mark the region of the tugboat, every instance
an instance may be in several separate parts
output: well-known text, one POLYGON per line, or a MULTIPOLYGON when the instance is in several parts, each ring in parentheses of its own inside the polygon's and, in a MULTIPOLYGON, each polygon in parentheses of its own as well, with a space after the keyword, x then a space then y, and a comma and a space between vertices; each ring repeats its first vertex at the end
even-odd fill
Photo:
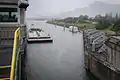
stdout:
POLYGON ((22 67, 24 65, 21 63, 25 61, 23 61, 25 56, 26 38, 26 34, 25 36, 26 31, 24 30, 26 30, 25 19, 25 13, 27 9, 28 5, 29 7, 28 0, 0 0, 0 80, 24 80, 21 78, 23 74, 22 71, 24 71, 22 67))
POLYGON ((42 27, 41 29, 37 28, 32 28, 30 29, 29 29, 27 38, 27 42, 30 43, 43 42, 52 42, 53 40, 50 36, 50 34, 45 34, 43 29, 42 31, 42 27))

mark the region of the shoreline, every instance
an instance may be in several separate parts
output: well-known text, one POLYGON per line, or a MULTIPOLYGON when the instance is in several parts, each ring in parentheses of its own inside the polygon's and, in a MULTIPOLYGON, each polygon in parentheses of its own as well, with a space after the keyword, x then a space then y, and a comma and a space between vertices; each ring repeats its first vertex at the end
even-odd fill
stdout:
MULTIPOLYGON (((69 28, 69 26, 73 26, 77 27, 81 29, 86 29, 95 28, 95 25, 94 24, 90 24, 90 25, 86 23, 82 24, 75 24, 62 22, 54 21, 46 21, 46 23, 60 26, 69 28), (92 27, 92 25, 93 25, 93 26, 92 27)), ((114 32, 110 30, 106 29, 107 30, 98 30, 105 33, 109 35, 115 35, 115 32, 114 32)))

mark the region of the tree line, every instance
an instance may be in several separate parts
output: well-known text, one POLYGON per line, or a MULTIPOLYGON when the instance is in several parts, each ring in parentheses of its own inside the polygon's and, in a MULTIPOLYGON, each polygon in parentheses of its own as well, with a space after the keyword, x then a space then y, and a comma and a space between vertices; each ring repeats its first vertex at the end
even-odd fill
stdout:
POLYGON ((101 30, 108 29, 109 27, 110 30, 119 32, 120 30, 120 16, 117 12, 115 16, 112 15, 112 13, 108 13, 110 14, 100 15, 101 14, 94 16, 96 17, 90 17, 87 15, 81 15, 78 17, 68 17, 60 20, 56 20, 58 21, 68 23, 78 24, 83 23, 91 23, 95 22, 96 23, 95 26, 96 29, 101 30))

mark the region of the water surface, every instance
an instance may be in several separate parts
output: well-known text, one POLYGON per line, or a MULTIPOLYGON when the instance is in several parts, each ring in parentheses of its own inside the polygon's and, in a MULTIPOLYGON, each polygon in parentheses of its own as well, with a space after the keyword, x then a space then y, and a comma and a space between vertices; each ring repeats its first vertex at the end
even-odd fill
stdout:
POLYGON ((43 28, 46 33, 50 33, 52 35, 53 39, 53 43, 44 43, 28 44, 27 50, 26 67, 27 80, 87 80, 86 71, 85 73, 84 64, 83 46, 83 35, 80 33, 76 33, 74 34, 68 31, 70 30, 67 28, 64 29, 63 27, 51 25, 52 24, 48 24, 42 21, 35 21, 33 22, 29 21, 28 24, 29 27, 27 28, 30 28, 30 24, 33 23, 34 23, 34 25, 33 27, 43 28))

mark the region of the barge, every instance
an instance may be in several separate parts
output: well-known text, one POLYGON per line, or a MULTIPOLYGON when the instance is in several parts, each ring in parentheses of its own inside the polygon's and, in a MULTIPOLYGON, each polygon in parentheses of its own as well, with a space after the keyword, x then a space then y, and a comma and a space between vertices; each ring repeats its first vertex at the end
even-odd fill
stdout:
POLYGON ((88 29, 83 31, 84 32, 83 37, 84 35, 84 53, 85 65, 86 71, 90 72, 91 73, 96 77, 101 80, 120 80, 120 36, 115 35, 109 36, 105 35, 105 34, 98 31, 94 29, 88 29))
POLYGON ((45 42, 52 42, 53 40, 50 35, 51 34, 45 34, 43 30, 38 28, 31 28, 31 30, 30 28, 28 32, 27 41, 28 43, 32 43, 45 42))

